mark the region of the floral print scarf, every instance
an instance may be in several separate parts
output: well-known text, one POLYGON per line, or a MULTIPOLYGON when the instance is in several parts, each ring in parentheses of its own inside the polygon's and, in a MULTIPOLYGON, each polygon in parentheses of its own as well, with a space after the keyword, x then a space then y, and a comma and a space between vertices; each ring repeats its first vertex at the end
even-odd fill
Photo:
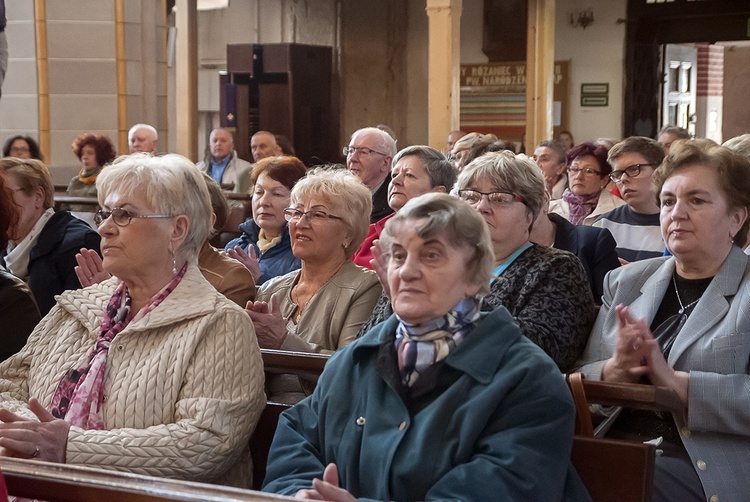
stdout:
POLYGON ((70 369, 60 382, 52 401, 51 412, 55 417, 63 419, 71 425, 87 429, 103 430, 104 425, 101 409, 103 401, 104 379, 108 350, 112 341, 129 323, 139 320, 152 311, 174 290, 186 273, 187 263, 171 282, 151 298, 132 320, 128 321, 131 305, 131 299, 124 284, 120 283, 109 302, 100 329, 98 340, 85 365, 78 369, 70 369))

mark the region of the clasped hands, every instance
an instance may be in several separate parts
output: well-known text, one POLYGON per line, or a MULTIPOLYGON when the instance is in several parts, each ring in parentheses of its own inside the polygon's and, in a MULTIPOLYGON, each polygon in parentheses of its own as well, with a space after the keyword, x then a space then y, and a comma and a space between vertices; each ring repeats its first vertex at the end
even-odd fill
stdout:
POLYGON ((245 310, 253 322, 258 343, 261 348, 272 349, 280 349, 286 338, 287 334, 286 321, 280 312, 280 308, 275 296, 272 296, 269 302, 257 301, 249 301, 246 306, 245 310))
POLYGON ((689 379, 689 373, 677 371, 670 367, 665 359, 658 341, 654 337, 644 320, 634 318, 626 306, 618 305, 616 311, 618 325, 616 346, 612 357, 606 361, 602 373, 602 379, 606 381, 628 382, 635 383, 641 376, 646 375, 653 385, 667 387, 676 391, 683 404, 687 405, 687 394, 689 379))
POLYGON ((39 421, 28 419, 17 415, 6 409, 0 409, 0 456, 42 460, 51 462, 64 463, 66 459, 66 449, 68 434, 70 427, 68 423, 61 419, 57 419, 39 403, 37 399, 31 398, 28 405, 29 409, 36 415, 39 421))

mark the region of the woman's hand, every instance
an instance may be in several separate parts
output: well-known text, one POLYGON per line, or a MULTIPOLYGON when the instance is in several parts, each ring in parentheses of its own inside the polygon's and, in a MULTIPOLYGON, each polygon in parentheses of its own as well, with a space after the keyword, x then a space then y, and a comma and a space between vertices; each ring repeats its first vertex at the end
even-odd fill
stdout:
POLYGON ((371 251, 373 258, 370 262, 377 275, 386 296, 390 299, 390 293, 387 278, 387 268, 388 262, 387 257, 382 254, 379 245, 379 240, 375 239, 371 247, 371 251))
POLYGON ((110 274, 103 269, 102 259, 96 251, 90 249, 82 248, 79 253, 75 256, 78 265, 73 268, 82 287, 87 287, 93 284, 99 283, 110 278, 110 274))
POLYGON ((635 383, 640 375, 648 372, 644 365, 650 348, 646 346, 646 340, 654 340, 648 327, 642 319, 634 319, 626 306, 618 305, 616 311, 618 322, 617 341, 613 356, 605 363, 602 373, 602 380, 635 383))
POLYGON ((645 341, 646 355, 646 365, 638 370, 646 374, 653 385, 671 388, 678 394, 683 405, 687 406, 688 402, 688 395, 689 373, 681 371, 677 371, 670 367, 665 359, 657 340, 653 339, 645 341))
POLYGON ((68 432, 71 426, 62 419, 57 419, 42 406, 35 398, 30 398, 29 403, 29 409, 38 417, 39 421, 26 419, 4 409, 0 411, 0 440, 0 455, 5 456, 23 458, 33 458, 50 462, 65 463, 68 432))
POLYGON ((282 316, 278 303, 273 295, 268 303, 260 301, 253 302, 249 301, 246 306, 246 311, 252 320, 254 325, 257 339, 260 347, 270 349, 280 349, 287 335, 287 331, 286 326, 287 322, 282 316))
POLYGON ((255 282, 259 280, 262 274, 259 264, 259 261, 251 244, 248 248, 249 253, 244 251, 240 246, 236 246, 227 250, 227 255, 238 261, 249 270, 255 282))
POLYGON ((315 478, 313 481, 313 489, 308 489, 300 490, 295 494, 295 498, 311 500, 322 500, 334 502, 355 502, 357 499, 344 489, 339 487, 339 482, 336 464, 331 462, 325 469, 322 480, 315 478))

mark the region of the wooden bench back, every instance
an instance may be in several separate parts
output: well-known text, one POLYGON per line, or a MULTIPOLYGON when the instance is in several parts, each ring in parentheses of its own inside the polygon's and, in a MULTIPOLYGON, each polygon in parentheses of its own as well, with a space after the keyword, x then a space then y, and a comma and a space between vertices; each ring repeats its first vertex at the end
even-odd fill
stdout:
POLYGON ((10 495, 53 502, 99 502, 111 500, 131 502, 161 502, 178 500, 190 502, 207 501, 252 501, 267 502, 292 499, 259 492, 185 481, 165 479, 118 472, 104 471, 87 467, 8 458, 1 458, 0 465, 10 495))

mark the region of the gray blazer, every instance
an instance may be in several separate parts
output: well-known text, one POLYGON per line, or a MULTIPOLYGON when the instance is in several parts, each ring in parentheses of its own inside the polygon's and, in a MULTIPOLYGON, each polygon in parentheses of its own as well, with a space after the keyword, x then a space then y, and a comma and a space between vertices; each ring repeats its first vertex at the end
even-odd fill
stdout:
MULTIPOLYGON (((747 500, 750 492, 750 260, 738 246, 733 246, 721 269, 710 284, 676 338, 667 363, 675 369, 689 372, 688 409, 674 417, 683 442, 703 485, 707 500, 716 494, 720 500, 747 500)), ((662 257, 633 263, 611 271, 605 278, 603 304, 582 359, 578 363, 587 378, 599 379, 605 361, 613 354, 617 333, 617 321, 614 307, 619 304, 628 305, 634 317, 644 318, 647 324, 651 323, 668 287, 672 287, 672 277, 675 267, 674 257, 662 257)))

